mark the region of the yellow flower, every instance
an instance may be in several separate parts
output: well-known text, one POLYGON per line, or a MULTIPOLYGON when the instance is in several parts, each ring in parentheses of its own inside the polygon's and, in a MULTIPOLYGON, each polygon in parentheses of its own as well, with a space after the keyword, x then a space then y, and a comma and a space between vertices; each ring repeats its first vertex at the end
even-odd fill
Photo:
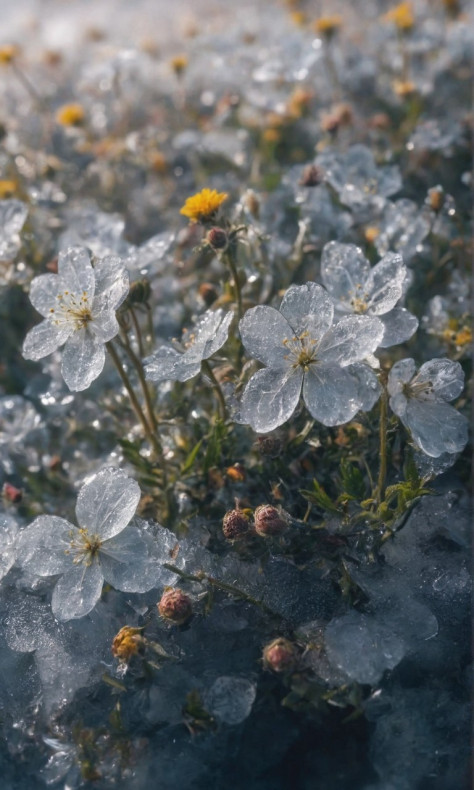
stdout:
POLYGON ((416 85, 412 81, 408 80, 393 80, 395 81, 391 84, 395 94, 401 98, 405 98, 411 96, 417 92, 416 85))
POLYGON ((330 15, 328 16, 322 16, 314 22, 314 29, 316 33, 329 37, 333 36, 339 29, 342 25, 343 19, 341 15, 330 15))
POLYGON ((56 113, 56 121, 63 126, 77 126, 83 123, 85 116, 84 110, 81 104, 77 103, 69 103, 61 106, 56 113))
POLYGON ((406 32, 412 29, 415 23, 415 20, 413 10, 412 3, 408 2, 402 2, 388 11, 382 18, 383 21, 393 23, 401 32, 406 32))
POLYGON ((15 193, 17 188, 17 183, 12 180, 0 180, 0 199, 8 198, 12 197, 15 193))
POLYGON ((170 64, 173 70, 178 77, 184 72, 188 65, 188 57, 184 54, 180 54, 175 56, 171 59, 170 64))
POLYGON ((364 233, 365 238, 368 243, 373 243, 379 235, 380 231, 379 230, 376 226, 367 226, 364 233))
POLYGON ((112 645, 112 653, 114 657, 118 658, 121 662, 128 663, 132 657, 142 651, 147 642, 141 634, 142 628, 136 628, 128 626, 123 626, 114 638, 112 645))
POLYGON ((205 222, 211 220, 221 205, 228 197, 227 193, 220 193, 215 190, 204 188, 198 193, 188 198, 180 211, 181 214, 189 218, 193 223, 200 222, 205 222))
POLYGON ((0 47, 0 64, 7 65, 12 62, 19 53, 19 48, 16 46, 11 44, 7 44, 0 47))

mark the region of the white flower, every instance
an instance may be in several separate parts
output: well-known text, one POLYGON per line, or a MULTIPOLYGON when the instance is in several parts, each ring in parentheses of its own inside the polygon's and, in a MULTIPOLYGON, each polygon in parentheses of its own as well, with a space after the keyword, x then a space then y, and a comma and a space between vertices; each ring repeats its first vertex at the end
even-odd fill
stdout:
POLYGON ((18 561, 31 572, 41 576, 61 575, 55 586, 52 597, 52 610, 58 620, 68 620, 82 617, 91 611, 101 596, 104 579, 117 589, 130 592, 143 592, 155 586, 156 561, 153 555, 153 541, 146 533, 133 526, 126 528, 134 514, 140 498, 139 485, 119 470, 106 467, 80 489, 76 505, 78 528, 58 516, 40 516, 20 535, 18 561))
POLYGON ((459 396, 464 387, 464 374, 460 363, 447 359, 434 359, 422 365, 417 374, 414 359, 405 359, 395 363, 390 372, 388 382, 391 408, 410 432, 415 443, 426 455, 437 458, 444 453, 453 454, 462 450, 467 443, 468 435, 468 420, 447 402, 459 396))
POLYGON ((45 274, 33 279, 30 288, 30 300, 36 309, 45 319, 27 334, 23 347, 23 355, 26 359, 37 360, 47 356, 65 343, 62 360, 62 375, 71 391, 85 390, 101 373, 105 360, 105 344, 120 331, 115 312, 127 295, 129 286, 128 275, 120 258, 110 256, 97 261, 93 268, 86 248, 72 247, 58 254, 58 274, 45 274))
POLYGON ((309 412, 321 423, 331 426, 348 422, 361 408, 370 409, 378 396, 378 383, 375 375, 367 366, 360 363, 377 348, 383 335, 383 325, 376 317, 348 316, 333 325, 334 303, 320 285, 308 283, 302 286, 293 286, 288 289, 279 311, 269 306, 258 306, 249 310, 239 324, 242 341, 248 353, 267 366, 252 376, 243 394, 241 418, 258 432, 270 432, 290 418, 297 406, 301 392, 309 412))
POLYGON ((184 382, 199 374, 202 361, 211 357, 223 346, 227 339, 230 324, 234 315, 230 312, 225 314, 222 310, 212 311, 208 310, 199 318, 193 331, 183 335, 184 351, 179 351, 171 347, 161 346, 151 357, 144 359, 146 378, 155 382, 168 380, 172 380, 184 382))
POLYGON ((403 296, 408 274, 400 254, 388 253, 372 268, 359 247, 351 244, 343 244, 333 241, 324 246, 321 263, 321 278, 330 295, 334 299, 336 310, 342 313, 352 313, 378 317, 384 325, 384 336, 379 346, 385 348, 405 341, 413 335, 418 326, 418 319, 404 308, 397 305, 403 296))

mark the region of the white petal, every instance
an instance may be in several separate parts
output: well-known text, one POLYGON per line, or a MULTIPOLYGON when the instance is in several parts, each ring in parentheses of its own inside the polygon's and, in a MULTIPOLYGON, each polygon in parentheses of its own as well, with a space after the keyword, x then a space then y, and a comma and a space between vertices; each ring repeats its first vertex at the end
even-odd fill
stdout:
POLYGON ((40 576, 50 576, 65 572, 73 565, 73 558, 70 553, 72 536, 78 529, 64 519, 59 517, 46 515, 37 517, 32 524, 21 532, 18 541, 18 552, 17 556, 19 563, 30 571, 40 576))
POLYGON ((293 334, 299 335, 308 330, 313 339, 319 339, 329 328, 332 324, 334 312, 333 302, 323 287, 315 283, 309 282, 304 285, 298 286, 291 286, 287 291, 281 303, 280 311, 293 329, 293 334))
POLYGON ((144 360, 146 379, 157 382, 169 380, 186 381, 199 374, 201 367, 201 360, 192 358, 188 355, 179 352, 172 348, 162 346, 153 355, 144 360))
POLYGON ((369 273, 364 287, 369 296, 368 304, 370 313, 376 315, 384 314, 393 308, 401 298, 403 293, 403 288, 406 276, 406 268, 403 263, 401 255, 394 253, 387 253, 384 257, 369 273))
POLYGON ((343 318, 328 331, 322 340, 317 351, 318 358, 325 362, 338 364, 343 366, 360 361, 377 349, 383 336, 383 326, 377 317, 367 316, 348 316, 343 318))
POLYGON ((288 366, 286 369, 263 369, 257 372, 249 381, 243 395, 241 405, 241 413, 243 421, 250 425, 256 432, 263 433, 271 431, 286 422, 292 415, 298 403, 301 391, 302 377, 301 368, 294 369, 288 366))
POLYGON ((29 297, 32 304, 37 311, 44 317, 51 318, 50 310, 57 308, 57 297, 59 293, 63 292, 65 285, 59 276, 55 274, 44 274, 33 279, 30 286, 29 297))
POLYGON ((127 525, 135 513, 140 497, 140 489, 136 481, 130 478, 120 469, 104 468, 93 479, 83 485, 79 493, 76 505, 76 514, 79 525, 105 540, 121 532, 127 525))
POLYGON ((93 312, 99 312, 103 310, 116 310, 122 303, 126 297, 129 291, 129 276, 121 258, 114 256, 107 256, 107 257, 97 260, 93 270, 95 278, 95 293, 93 307, 93 312))
POLYGON ((324 425, 331 426, 342 424, 348 421, 356 414, 360 407, 358 395, 358 383, 357 378, 344 369, 336 365, 321 363, 309 365, 309 370, 305 373, 303 387, 303 397, 307 407, 312 416, 324 425))
POLYGON ((85 327, 74 332, 67 341, 63 353, 61 370, 65 382, 71 391, 84 391, 100 374, 105 364, 105 347, 85 327))
POLYGON ((402 307, 396 307, 385 314, 378 316, 379 320, 384 324, 384 333, 383 338, 380 344, 380 348, 386 348, 406 341, 413 335, 418 327, 418 319, 406 309, 402 307))
POLYGON ((294 336, 294 331, 287 321, 280 312, 269 306, 258 306, 247 311, 239 324, 239 329, 242 341, 247 353, 265 364, 273 367, 286 366, 287 347, 283 344, 294 336))
POLYGON ((415 375, 416 369, 415 361, 409 357, 394 364, 389 373, 388 380, 388 391, 390 395, 394 396, 402 392, 404 384, 408 383, 413 377, 415 375))
POLYGON ((23 344, 22 353, 25 359, 34 360, 38 360, 52 353, 64 343, 71 334, 72 328, 67 326, 59 327, 52 324, 50 320, 46 319, 31 329, 26 336, 23 344))
POLYGON ((58 581, 54 589, 52 597, 52 611, 56 618, 64 621, 83 617, 91 611, 99 599, 102 591, 104 579, 101 568, 98 562, 94 562, 90 565, 79 564, 63 575, 58 581))
POLYGON ((370 411, 380 396, 382 389, 377 376, 374 372, 367 364, 361 363, 357 363, 344 369, 357 381, 357 398, 359 402, 359 410, 366 412, 370 411))
POLYGON ((438 457, 443 453, 452 453, 460 452, 466 445, 468 438, 468 420, 450 405, 444 402, 431 402, 414 399, 409 399, 403 422, 410 431, 415 442, 425 454, 434 457, 438 457))
POLYGON ((100 553, 100 560, 104 578, 116 589, 128 592, 145 592, 158 585, 161 574, 161 566, 157 560, 152 537, 143 532, 136 527, 132 526, 104 543, 100 553))
POLYGON ((114 311, 103 311, 96 315, 93 309, 93 319, 87 327, 100 343, 105 343, 109 341, 119 333, 119 325, 114 311))
POLYGON ((370 265, 359 247, 352 244, 344 244, 333 241, 325 245, 322 253, 321 264, 321 279, 331 296, 336 300, 347 304, 364 284, 370 269, 370 265))
POLYGON ((430 360, 421 366, 416 377, 416 382, 430 381, 433 389, 435 398, 439 398, 445 401, 452 400, 460 395, 464 387, 464 372, 460 363, 445 358, 430 360))
POLYGON ((85 247, 70 247, 65 250, 60 252, 58 258, 58 275, 69 291, 77 295, 87 291, 90 303, 94 295, 95 285, 94 271, 91 264, 89 254, 85 247))
POLYGON ((233 313, 229 312, 225 314, 221 309, 216 311, 208 311, 197 323, 195 329, 197 337, 195 345, 199 347, 201 359, 207 359, 219 350, 224 344, 228 337, 229 326, 233 318, 233 313))

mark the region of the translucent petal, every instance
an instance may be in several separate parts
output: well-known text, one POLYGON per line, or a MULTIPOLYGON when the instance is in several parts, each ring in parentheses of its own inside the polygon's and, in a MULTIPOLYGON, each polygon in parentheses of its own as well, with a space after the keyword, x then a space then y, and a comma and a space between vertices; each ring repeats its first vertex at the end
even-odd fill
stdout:
POLYGON ((321 264, 321 278, 330 295, 336 300, 345 303, 349 303, 353 296, 364 284, 370 270, 370 264, 365 257, 360 248, 352 244, 344 244, 333 241, 325 245, 322 253, 321 264))
POLYGON ((96 315, 93 309, 93 319, 87 327, 100 343, 106 343, 118 334, 119 330, 119 325, 114 311, 104 311, 96 315))
POLYGON ((466 445, 468 438, 468 420, 450 405, 444 402, 434 402, 424 401, 413 398, 408 400, 406 412, 403 421, 410 431, 415 442, 426 455, 437 457, 444 453, 453 453, 460 452, 466 445))
POLYGON ((379 315, 387 312, 394 307, 402 296, 403 292, 403 287, 406 276, 406 268, 403 263, 401 255, 393 253, 388 253, 384 257, 369 273, 365 285, 365 289, 369 296, 368 305, 371 314, 379 315))
POLYGON ((59 579, 53 591, 52 600, 52 611, 56 618, 64 621, 83 617, 91 611, 99 599, 102 591, 104 579, 101 568, 97 561, 89 565, 80 564, 74 567, 59 579))
POLYGON ((73 330, 72 326, 62 326, 60 327, 54 326, 47 318, 39 324, 33 327, 27 334, 23 344, 22 353, 25 359, 34 360, 38 360, 52 353, 63 344, 68 338, 73 330))
POLYGON ((359 409, 365 412, 370 411, 380 396, 382 389, 376 373, 366 364, 362 363, 358 363, 350 366, 344 369, 357 381, 357 396, 359 403, 359 409))
POLYGON ((201 359, 196 360, 185 354, 179 352, 172 348, 163 346, 156 351, 153 355, 144 360, 146 379, 157 382, 169 380, 180 381, 186 381, 199 374, 201 367, 201 359))
POLYGON ((20 564, 31 572, 41 576, 50 576, 65 572, 73 565, 73 559, 70 553, 72 535, 78 530, 63 518, 46 515, 37 517, 32 524, 21 532, 18 539, 18 549, 17 557, 20 564))
POLYGON ((445 401, 452 400, 460 395, 464 387, 464 372, 460 363, 445 358, 430 360, 421 366, 416 377, 416 382, 430 381, 432 385, 435 398, 439 398, 445 401))
POLYGON ((129 275, 121 259, 116 256, 107 256, 107 257, 97 260, 93 269, 95 280, 95 293, 93 307, 94 314, 103 310, 116 310, 122 303, 126 297, 129 291, 129 275))
POLYGON ((301 368, 294 369, 289 366, 285 369, 262 369, 252 376, 243 394, 241 405, 241 413, 243 421, 250 425, 256 432, 263 433, 271 431, 286 422, 292 415, 298 403, 301 390, 302 374, 301 368))
POLYGON ((324 425, 331 426, 342 424, 348 421, 356 414, 360 407, 358 395, 358 383, 357 378, 344 369, 332 364, 319 363, 310 366, 304 377, 303 390, 303 397, 307 407, 312 416, 324 425))
POLYGON ((294 331, 280 312, 270 306, 258 306, 247 311, 240 322, 239 326, 242 342, 248 354, 265 364, 274 367, 287 367, 286 357, 288 352, 284 342, 294 336, 294 331))
POLYGON ((206 312, 196 325, 195 329, 197 336, 195 345, 199 347, 201 359, 207 359, 215 353, 223 346, 227 339, 230 324, 233 318, 233 313, 229 312, 225 314, 222 310, 206 312))
POLYGON ((64 289, 64 283, 58 275, 54 274, 44 274, 33 279, 30 286, 29 298, 34 308, 44 317, 50 317, 50 310, 56 308, 57 304, 57 297, 64 289))
POLYGON ((418 319, 404 307, 396 307, 383 315, 378 316, 379 320, 384 324, 384 334, 379 347, 386 348, 406 341, 414 334, 418 327, 418 319))
POLYGON ((343 366, 363 360, 366 356, 374 352, 379 345, 383 335, 383 326, 377 317, 367 316, 348 316, 343 318, 328 331, 319 345, 317 353, 319 359, 324 362, 331 363, 336 363, 343 366))
POLYGON ((309 282, 304 285, 298 286, 291 286, 287 291, 281 303, 280 311, 293 329, 293 334, 300 335, 307 330, 313 339, 319 339, 329 328, 332 324, 334 312, 334 305, 323 287, 315 283, 309 282))
POLYGON ((66 286, 68 290, 74 294, 80 294, 84 291, 88 292, 89 301, 92 301, 95 289, 95 278, 88 251, 82 247, 70 247, 65 250, 60 252, 58 258, 58 274, 60 278, 66 286))
POLYGON ((412 358, 407 358, 395 363, 391 369, 388 378, 388 393, 393 396, 402 391, 404 384, 409 382, 412 379, 416 372, 416 367, 415 362, 412 358))
POLYGON ((132 525, 116 536, 104 543, 99 556, 104 577, 115 589, 128 592, 145 592, 158 585, 161 572, 161 567, 157 560, 153 538, 132 525))
POLYGON ((140 497, 140 489, 136 481, 130 478, 120 469, 104 468, 93 479, 83 485, 78 496, 76 506, 76 514, 79 525, 86 528, 92 533, 98 535, 104 540, 120 533, 127 525, 135 513, 140 497))
POLYGON ((105 362, 105 348, 103 343, 99 342, 87 328, 83 328, 74 332, 67 341, 63 353, 61 370, 65 382, 71 391, 82 391, 88 388, 92 381, 100 375, 105 362))

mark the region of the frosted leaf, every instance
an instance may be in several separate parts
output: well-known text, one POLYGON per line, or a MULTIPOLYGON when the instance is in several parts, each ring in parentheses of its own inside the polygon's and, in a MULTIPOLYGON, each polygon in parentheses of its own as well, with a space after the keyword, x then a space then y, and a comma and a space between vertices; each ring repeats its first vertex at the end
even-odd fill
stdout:
POLYGON ((52 353, 62 345, 68 338, 73 330, 69 326, 56 327, 48 320, 44 320, 29 331, 23 343, 22 354, 25 359, 36 361, 52 353))
POLYGON ((77 531, 75 527, 64 519, 56 516, 39 516, 32 523, 20 533, 17 552, 19 563, 28 570, 40 576, 50 576, 65 572, 71 568, 73 561, 70 551, 71 545, 71 534, 77 531))
POLYGON ((303 396, 307 407, 312 416, 324 425, 331 426, 342 424, 349 421, 359 409, 358 389, 356 380, 344 368, 322 362, 311 366, 304 376, 303 391, 303 396))
POLYGON ((343 366, 360 361, 376 350, 383 336, 383 326, 378 318, 366 316, 348 316, 343 318, 329 330, 323 338, 318 349, 318 358, 325 362, 337 364, 343 366))
POLYGON ((154 548, 154 541, 150 536, 134 527, 129 527, 103 544, 100 554, 100 562, 105 580, 118 590, 132 592, 144 592, 158 585, 160 568, 154 548))
POLYGON ((52 597, 52 612, 58 620, 68 620, 82 617, 90 612, 94 607, 101 595, 104 579, 101 568, 97 561, 89 565, 81 564, 73 568, 59 579, 54 589, 52 597))
POLYGON ((286 369, 265 368, 259 371, 250 379, 242 396, 241 411, 243 421, 249 424, 256 432, 265 433, 273 430, 284 423, 293 413, 297 406, 301 390, 303 375, 300 368, 295 370, 290 367, 286 369))
POLYGON ((459 362, 448 359, 434 359, 422 364, 416 377, 417 382, 430 382, 433 390, 436 397, 446 401, 452 400, 460 395, 464 387, 464 373, 462 367, 459 362))
POLYGON ((105 349, 103 344, 85 327, 73 333, 67 340, 63 351, 61 368, 61 372, 65 382, 71 391, 84 391, 100 375, 105 363, 105 349))
POLYGON ((248 354, 254 357, 264 364, 276 367, 280 366, 286 366, 286 361, 287 350, 283 342, 293 336, 294 332, 292 328, 280 312, 270 306, 258 306, 247 311, 240 322, 239 326, 242 342, 248 354))
POLYGON ((114 256, 108 256, 97 261, 94 266, 95 286, 94 305, 95 311, 99 312, 118 309, 128 294, 129 288, 129 277, 121 259, 114 256))
POLYGON ((320 285, 310 282, 300 286, 291 286, 283 298, 280 309, 281 313, 286 319, 292 328, 294 334, 299 335, 308 330, 313 337, 318 337, 325 333, 331 326, 333 319, 334 307, 328 295, 320 285))
POLYGON ((352 293, 356 292, 358 286, 365 282, 370 270, 370 264, 363 254, 361 249, 355 245, 332 241, 324 246, 321 261, 321 278, 330 295, 336 300, 343 302, 349 301, 352 293))
POLYGON ((379 320, 384 324, 384 334, 379 347, 386 348, 406 341, 414 334, 418 327, 418 319, 405 308, 401 307, 396 307, 386 313, 378 316, 379 320))
POLYGON ((127 476, 119 469, 104 468, 93 479, 83 485, 79 493, 76 505, 76 515, 79 525, 104 540, 120 533, 128 524, 135 513, 140 497, 140 489, 136 481, 127 476))
POLYGON ((56 307, 58 295, 64 290, 65 286, 64 282, 56 274, 44 274, 33 279, 30 286, 29 297, 34 308, 45 318, 50 318, 50 310, 56 307))
POLYGON ((403 287, 406 275, 406 270, 401 256, 393 253, 389 253, 384 256, 380 262, 370 270, 365 285, 369 297, 368 301, 370 312, 376 315, 384 314, 393 308, 402 296, 403 292, 403 287))
POLYGON ((239 724, 247 718, 250 713, 256 697, 256 685, 243 678, 228 676, 222 676, 217 679, 205 695, 205 703, 210 713, 225 724, 234 725, 239 724))
POLYGON ((58 258, 58 275, 61 281, 67 286, 68 290, 74 294, 82 294, 84 291, 88 293, 90 300, 94 296, 95 284, 95 278, 88 251, 82 247, 72 247, 60 252, 58 258))
POLYGON ((450 405, 442 401, 430 403, 416 399, 408 399, 405 415, 402 420, 411 433, 413 439, 423 452, 432 457, 437 457, 446 452, 450 454, 460 452, 466 445, 468 438, 468 420, 450 405))

